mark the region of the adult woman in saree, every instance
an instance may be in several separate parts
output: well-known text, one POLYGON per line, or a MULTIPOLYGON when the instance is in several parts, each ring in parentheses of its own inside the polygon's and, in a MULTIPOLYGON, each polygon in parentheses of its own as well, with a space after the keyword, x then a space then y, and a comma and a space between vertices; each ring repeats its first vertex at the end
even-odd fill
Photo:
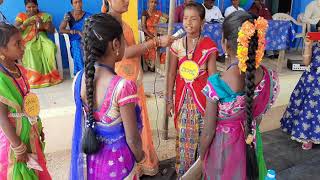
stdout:
MULTIPOLYGON (((168 15, 167 15, 156 9, 157 3, 158 5, 158 0, 149 0, 148 6, 148 10, 143 11, 142 15, 141 22, 142 29, 145 35, 146 39, 147 40, 151 39, 157 36, 158 35, 157 30, 157 25, 162 22, 166 22, 168 19, 168 15)), ((147 65, 149 70, 153 72, 155 71, 156 50, 156 48, 155 47, 154 49, 150 49, 149 51, 144 54, 144 60, 147 65)))
POLYGON ((158 172, 159 161, 153 144, 152 133, 150 124, 148 114, 146 103, 146 98, 144 92, 144 88, 142 82, 143 73, 141 66, 140 57, 146 52, 153 48, 160 47, 165 47, 170 46, 174 39, 170 36, 164 36, 156 37, 145 42, 137 45, 134 38, 134 34, 130 26, 122 20, 122 14, 128 11, 129 4, 129 0, 103 0, 102 12, 107 13, 107 12, 113 16, 119 21, 121 22, 124 33, 125 40, 126 46, 124 57, 121 61, 116 63, 115 70, 118 75, 124 77, 125 79, 135 81, 138 87, 139 105, 141 108, 142 121, 143 125, 142 134, 142 141, 143 149, 145 153, 146 159, 145 163, 140 168, 140 175, 144 175, 143 174, 152 176, 157 174, 158 172))
POLYGON ((54 28, 52 24, 52 17, 47 13, 39 11, 38 6, 37 0, 25 0, 26 13, 22 12, 17 15, 16 20, 16 25, 20 30, 22 34, 23 42, 25 45, 25 53, 22 62, 27 71, 27 78, 29 82, 31 88, 41 88, 51 86, 62 82, 62 80, 57 69, 55 57, 56 51, 56 47, 54 43, 47 37, 47 33, 54 33, 54 28))

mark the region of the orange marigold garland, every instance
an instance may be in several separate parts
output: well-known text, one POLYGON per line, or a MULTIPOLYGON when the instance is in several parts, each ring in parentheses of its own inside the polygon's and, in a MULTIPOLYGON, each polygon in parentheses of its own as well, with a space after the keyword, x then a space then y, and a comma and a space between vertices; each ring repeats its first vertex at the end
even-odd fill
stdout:
POLYGON ((248 59, 248 52, 249 42, 252 36, 254 35, 255 31, 257 31, 258 39, 258 47, 256 53, 256 68, 258 68, 259 67, 264 55, 265 45, 265 39, 266 31, 268 27, 268 22, 264 18, 260 17, 256 20, 255 20, 254 24, 249 21, 247 21, 242 25, 240 30, 238 34, 238 40, 237 38, 238 44, 237 53, 237 57, 239 61, 238 66, 240 70, 240 72, 246 72, 247 67, 246 62, 248 59))
POLYGON ((258 40, 258 48, 256 52, 256 67, 257 69, 260 65, 262 60, 263 60, 265 49, 266 44, 266 40, 265 38, 268 27, 268 21, 261 17, 259 17, 255 22, 255 29, 257 30, 258 40))

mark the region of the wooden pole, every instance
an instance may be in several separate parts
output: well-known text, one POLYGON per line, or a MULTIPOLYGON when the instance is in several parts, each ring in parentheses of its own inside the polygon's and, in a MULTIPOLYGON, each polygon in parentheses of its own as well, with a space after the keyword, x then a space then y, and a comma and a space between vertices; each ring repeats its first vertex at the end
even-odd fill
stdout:
MULTIPOLYGON (((167 140, 168 138, 168 118, 166 112, 166 100, 163 104, 163 110, 164 110, 162 115, 161 118, 162 127, 161 136, 163 140, 167 140)), ((175 13, 175 0, 170 0, 169 17, 168 31, 168 35, 172 35, 174 29, 175 13)), ((164 88, 165 86, 164 92, 165 97, 167 93, 167 84, 169 65, 169 46, 166 50, 166 54, 165 69, 164 88)))

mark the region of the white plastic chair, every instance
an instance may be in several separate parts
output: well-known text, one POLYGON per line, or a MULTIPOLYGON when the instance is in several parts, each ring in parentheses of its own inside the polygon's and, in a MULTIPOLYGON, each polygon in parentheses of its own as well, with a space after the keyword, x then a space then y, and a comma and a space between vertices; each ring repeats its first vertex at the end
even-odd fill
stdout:
POLYGON ((62 79, 63 79, 63 66, 61 53, 60 44, 59 34, 57 30, 58 29, 55 29, 54 36, 55 44, 57 48, 56 56, 57 66, 59 73, 62 79))
POLYGON ((297 19, 298 19, 298 21, 296 20, 291 16, 287 14, 283 13, 277 13, 272 16, 273 20, 290 21, 296 25, 301 27, 302 28, 302 32, 298 34, 295 35, 295 39, 299 39, 297 47, 298 48, 301 42, 303 42, 304 39, 306 35, 307 28, 307 24, 303 23, 302 20, 302 19, 304 15, 302 13, 300 14, 299 15, 297 19))
POLYGON ((71 46, 69 36, 68 34, 63 34, 64 39, 65 41, 67 52, 68 57, 69 69, 70 73, 70 77, 73 78, 74 76, 73 71, 74 73, 74 65, 73 61, 74 62, 71 52, 71 46))

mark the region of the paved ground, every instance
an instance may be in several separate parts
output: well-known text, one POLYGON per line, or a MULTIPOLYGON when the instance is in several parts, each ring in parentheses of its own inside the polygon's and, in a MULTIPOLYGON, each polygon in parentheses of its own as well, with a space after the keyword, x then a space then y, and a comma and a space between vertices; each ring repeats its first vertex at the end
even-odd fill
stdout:
MULTIPOLYGON (((263 133, 264 151, 266 163, 268 168, 276 170, 278 180, 320 180, 320 146, 315 146, 311 151, 305 151, 301 149, 301 144, 293 141, 284 133, 280 129, 272 131, 265 133, 263 133)), ((157 177, 143 177, 142 180, 149 180, 154 179, 161 180, 176 179, 174 168, 174 158, 168 160, 162 161, 161 166, 161 170, 157 177)))
MULTIPOLYGON (((301 149, 301 144, 291 140, 288 135, 278 129, 273 131, 267 132, 262 134, 264 146, 264 151, 266 163, 269 169, 275 169, 277 173, 277 180, 320 180, 320 145, 316 146, 311 151, 305 151, 301 149)), ((156 149, 160 159, 162 160, 160 164, 160 171, 158 175, 154 177, 142 177, 142 180, 172 180, 176 179, 176 176, 174 168, 174 134, 172 133, 168 141, 161 141, 161 145, 156 149)), ((54 180, 67 180, 70 158, 70 151, 65 151, 63 152, 54 153, 48 155, 48 165, 54 180)))
MULTIPOLYGON (((41 104, 41 117, 43 117, 47 138, 47 152, 48 166, 54 180, 67 180, 70 158, 70 144, 72 133, 74 107, 71 89, 71 80, 66 80, 62 84, 52 87, 34 91, 40 96, 41 104)), ((303 151, 300 147, 301 145, 290 140, 287 135, 278 130, 263 133, 265 156, 268 167, 276 170, 278 174, 278 179, 283 180, 297 180, 302 179, 313 180, 320 179, 320 150, 320 146, 310 151, 303 151)), ((161 128, 157 118, 149 116, 154 120, 150 122, 155 131, 154 138, 154 142, 161 164, 161 170, 158 176, 152 178, 148 177, 143 177, 143 179, 158 179, 160 180, 175 179, 174 165, 175 147, 175 135, 173 129, 169 135, 169 140, 164 141, 160 140, 156 130, 161 128)), ((277 101, 274 106, 285 107, 288 101, 290 95, 301 73, 301 72, 288 71, 283 63, 283 69, 280 74, 281 91, 277 101)), ((164 78, 152 73, 145 73, 144 80, 144 84, 147 97, 154 98, 154 91, 160 98, 164 88, 163 84, 164 78)), ((162 114, 161 105, 159 103, 160 109, 156 109, 153 101, 149 99, 148 111, 162 114)), ((268 60, 264 62, 269 67, 276 69, 274 61, 268 60)), ((276 121, 279 121, 279 118, 272 118, 276 121)), ((288 56, 296 56, 296 54, 291 54, 288 56)), ((224 67, 219 64, 220 69, 224 67)), ((169 127, 173 127, 172 122, 171 123, 169 127)))

